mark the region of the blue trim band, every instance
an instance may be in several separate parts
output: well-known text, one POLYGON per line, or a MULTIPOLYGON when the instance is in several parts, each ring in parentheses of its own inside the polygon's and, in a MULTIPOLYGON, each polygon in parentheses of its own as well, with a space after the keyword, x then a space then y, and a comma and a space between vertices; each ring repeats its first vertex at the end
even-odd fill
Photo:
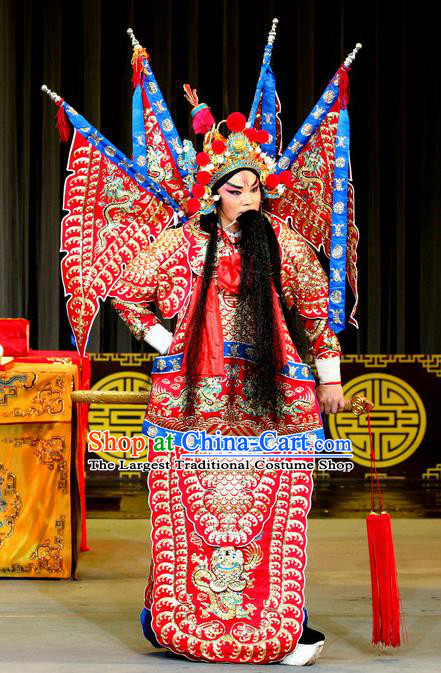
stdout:
POLYGON ((148 177, 148 168, 146 158, 145 125, 144 124, 144 112, 141 89, 140 85, 137 85, 133 93, 132 104, 132 137, 133 159, 137 171, 148 177))
MULTIPOLYGON (((152 374, 160 374, 174 372, 179 372, 182 364, 183 356, 183 352, 175 355, 171 355, 159 356, 155 359, 152 370, 152 374)), ((228 341, 224 343, 224 357, 238 358, 253 362, 255 359, 255 347, 249 344, 238 342, 228 341)), ((280 370, 281 374, 291 379, 303 381, 313 381, 315 380, 310 367, 303 363, 297 363, 290 361, 280 370)))
POLYGON ((101 134, 82 116, 74 110, 71 106, 64 102, 63 105, 67 116, 72 125, 93 147, 97 149, 109 160, 116 165, 142 188, 158 197, 163 203, 171 208, 177 214, 181 213, 181 208, 167 193, 160 185, 139 171, 133 161, 128 160, 126 156, 101 134))
MULTIPOLYGON (((269 66, 271 58, 273 43, 267 43, 266 47, 265 47, 263 60, 255 93, 250 113, 249 112, 248 123, 249 127, 254 127, 255 120, 259 104, 261 97, 267 70, 269 66)), ((275 106, 274 111, 275 113, 275 106)))
POLYGON ((193 108, 191 112, 191 116, 193 117, 199 112, 204 109, 208 109, 208 105, 204 103, 201 103, 194 108, 193 108))
POLYGON ((301 127, 277 162, 276 174, 284 170, 288 170, 301 151, 307 144, 335 103, 338 97, 339 89, 336 80, 338 71, 334 77, 328 85, 318 102, 314 108, 305 120, 301 127))
POLYGON ((347 227, 348 185, 349 167, 350 129, 347 109, 341 109, 337 128, 334 164, 334 181, 332 215, 332 228, 330 254, 329 312, 328 323, 331 328, 336 334, 345 328, 345 299, 346 277, 347 227))
POLYGON ((263 85, 262 98, 262 106, 261 111, 262 113, 261 128, 269 133, 269 142, 261 146, 263 151, 275 159, 276 157, 276 82, 275 77, 270 65, 268 65, 263 85))
POLYGON ((182 178, 188 175, 188 171, 180 167, 178 163, 179 154, 183 153, 183 145, 155 77, 148 61, 144 60, 144 89, 150 103, 152 110, 159 125, 164 138, 172 155, 177 168, 182 178))
MULTIPOLYGON (((145 418, 142 428, 142 434, 153 440, 158 437, 165 438, 171 434, 173 445, 182 448, 184 432, 169 429, 151 422, 145 418)), ((316 429, 304 432, 291 434, 285 436, 299 440, 304 437, 308 440, 312 436, 316 439, 325 440, 324 429, 321 427, 316 429)), ((250 453, 255 454, 269 455, 268 451, 258 446, 250 447, 250 453)), ((206 435, 207 438, 217 439, 219 435, 206 435)), ((222 435, 222 437, 227 437, 232 436, 237 440, 239 436, 227 435, 222 435)), ((227 453, 232 456, 239 455, 233 451, 227 453)), ((209 452, 215 457, 217 452, 213 450, 209 452)), ((276 455, 278 451, 274 451, 270 455, 276 455)), ((198 456, 196 451, 191 455, 198 456)), ((278 452, 286 456, 286 452, 278 452)), ((291 455, 295 457, 296 453, 294 451, 291 455)), ((247 438, 248 442, 252 436, 248 436, 247 438)), ((204 451, 204 456, 207 451, 204 451)), ((188 451, 190 449, 184 449, 188 451)), ((247 455, 244 453, 241 455, 247 455)))

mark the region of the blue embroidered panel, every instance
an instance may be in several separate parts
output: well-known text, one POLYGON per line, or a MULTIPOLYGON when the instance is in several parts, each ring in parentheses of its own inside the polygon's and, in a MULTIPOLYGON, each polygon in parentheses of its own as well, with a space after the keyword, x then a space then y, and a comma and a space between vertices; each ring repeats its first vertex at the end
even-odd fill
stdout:
POLYGON ((266 75, 264 81, 262 95, 262 119, 261 126, 269 135, 269 142, 261 146, 263 151, 272 157, 276 159, 276 80, 271 68, 268 64, 266 75))
POLYGON ((265 80, 270 63, 273 45, 272 43, 267 43, 264 52, 264 56, 254 97, 250 113, 249 113, 247 125, 250 127, 254 127, 255 120, 264 85, 265 80))
POLYGON ((148 177, 148 168, 146 158, 145 129, 144 122, 144 109, 143 105, 141 88, 139 84, 133 92, 132 107, 132 133, 133 155, 133 161, 136 167, 137 171, 148 177))
POLYGON ((336 101, 339 91, 337 74, 330 82, 316 105, 304 122, 301 127, 277 162, 276 173, 289 169, 301 151, 306 145, 314 134, 336 101))
MULTIPOLYGON (((152 369, 152 374, 175 372, 180 371, 183 358, 183 352, 175 355, 170 355, 158 356, 155 360, 152 369)), ((228 341, 224 343, 224 357, 231 357, 243 359, 250 361, 255 361, 255 347, 249 344, 237 342, 228 341)), ((310 367, 303 363, 288 362, 280 371, 281 374, 290 378, 303 381, 315 381, 310 367)))
POLYGON ((329 312, 328 324, 336 334, 345 328, 345 297, 346 275, 347 227, 348 190, 350 133, 349 118, 347 109, 341 109, 337 128, 334 167, 334 181, 332 215, 332 228, 330 254, 329 312))
POLYGON ((183 178, 189 173, 178 164, 179 155, 183 152, 183 145, 159 87, 149 63, 144 61, 145 68, 144 69, 145 76, 144 83, 144 89, 156 118, 181 176, 183 178))
MULTIPOLYGON (((152 440, 158 437, 165 438, 171 434, 174 446, 182 447, 183 442, 182 438, 185 433, 160 426, 145 419, 142 428, 142 433, 152 440)), ((296 433, 286 436, 298 441, 304 436, 306 442, 319 439, 325 440, 324 429, 321 427, 316 429, 300 433, 296 433)), ((252 448, 252 454, 258 453, 264 455, 269 451, 257 446, 252 448)), ((217 452, 213 449, 209 452, 215 457, 217 452)), ((217 435, 207 435, 207 438, 217 438, 217 435)), ((188 437, 187 439, 187 446, 191 445, 188 437)), ((236 455, 231 450, 231 456, 236 455)), ((289 455, 295 456, 295 452, 289 455)), ((198 455, 195 451, 194 456, 198 455)), ((242 455, 246 456, 246 452, 242 455)), ((248 437, 248 443, 250 438, 248 437)))

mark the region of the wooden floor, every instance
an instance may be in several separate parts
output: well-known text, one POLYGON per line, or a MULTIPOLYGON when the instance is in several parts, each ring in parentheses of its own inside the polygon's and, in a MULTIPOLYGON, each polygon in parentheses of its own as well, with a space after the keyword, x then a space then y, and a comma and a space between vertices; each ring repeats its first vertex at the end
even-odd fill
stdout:
MULTIPOLYGON (((81 555, 79 565, 79 581, 19 580, 0 580, 0 673, 152 673, 158 671, 189 672, 238 671, 287 670, 274 665, 269 666, 196 664, 153 649, 142 635, 138 620, 149 556, 148 522, 144 519, 100 519, 88 520, 90 551, 81 555)), ((370 643, 371 621, 369 569, 364 517, 352 518, 310 519, 306 597, 312 625, 326 633, 324 654, 314 669, 323 673, 439 673, 441 656, 441 519, 394 519, 393 526, 400 585, 410 641, 398 650, 382 651, 374 649, 370 643)))

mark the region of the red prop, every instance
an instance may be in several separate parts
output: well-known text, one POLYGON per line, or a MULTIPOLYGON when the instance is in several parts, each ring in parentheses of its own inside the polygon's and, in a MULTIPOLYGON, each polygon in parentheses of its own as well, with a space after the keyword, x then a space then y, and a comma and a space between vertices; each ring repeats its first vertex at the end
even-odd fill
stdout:
POLYGON ((56 124, 59 135, 60 142, 67 143, 70 137, 71 129, 65 112, 64 105, 64 99, 61 99, 57 104, 58 108, 56 116, 56 124))
POLYGON ((274 189, 280 184, 281 180, 279 175, 277 174, 269 174, 267 177, 266 181, 266 185, 267 189, 272 190, 274 189))
POLYGON ((193 196, 197 199, 201 198, 204 194, 205 190, 204 186, 198 183, 195 183, 192 188, 192 192, 193 196))
POLYGON ((10 356, 14 357, 19 356, 26 356, 29 351, 29 321, 22 318, 0 318, 0 343, 3 348, 3 352, 4 356, 10 356))
POLYGON ((265 144, 269 142, 269 135, 267 131, 261 129, 257 131, 256 135, 256 139, 259 144, 265 144))
POLYGON ((196 156, 196 161, 198 165, 202 167, 207 165, 210 163, 210 159, 209 155, 205 152, 199 152, 196 156))
POLYGON ((208 185, 211 179, 211 174, 207 171, 200 171, 196 174, 196 178, 197 182, 203 185, 208 185))
POLYGON ((212 147, 212 151, 217 154, 221 154, 225 151, 226 147, 226 145, 223 141, 219 140, 214 140, 211 146, 212 147))
POLYGON ((132 77, 132 81, 134 90, 138 85, 142 85, 144 76, 144 59, 149 61, 149 56, 145 49, 139 47, 134 50, 131 63, 133 72, 132 77))
POLYGON ((244 130, 246 125, 246 117, 242 113, 238 112, 234 112, 227 116, 226 122, 228 129, 233 132, 240 132, 244 130))
POLYGON ((195 134, 200 134, 204 135, 209 131, 210 131, 215 123, 215 120, 209 107, 209 106, 203 103, 199 105, 199 101, 196 89, 192 89, 189 84, 183 84, 184 94, 189 103, 193 106, 193 110, 192 115, 193 119, 192 124, 195 134), (199 107, 199 108, 195 113, 195 108, 199 107))
POLYGON ((371 573, 373 622, 372 641, 374 645, 381 644, 385 646, 399 647, 401 643, 400 634, 401 623, 404 628, 404 618, 402 614, 393 541, 390 515, 384 511, 382 497, 376 465, 371 428, 370 413, 367 414, 371 456, 371 512, 366 519, 371 573), (375 511, 374 492, 374 481, 377 490, 381 512, 379 516, 375 511))

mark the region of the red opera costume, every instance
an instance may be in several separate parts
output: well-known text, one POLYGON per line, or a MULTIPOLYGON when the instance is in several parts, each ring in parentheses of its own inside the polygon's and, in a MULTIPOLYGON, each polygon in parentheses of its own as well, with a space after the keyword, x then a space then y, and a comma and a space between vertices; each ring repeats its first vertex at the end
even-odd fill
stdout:
POLYGON ((253 455, 239 468, 228 454, 228 468, 201 467, 204 452, 186 442, 187 432, 204 431, 209 438, 257 438, 267 431, 303 440, 324 437, 312 368, 301 360, 288 316, 297 315, 317 369, 320 386, 341 389, 339 369, 340 346, 336 335, 345 325, 346 276, 357 302, 356 248, 359 236, 353 220, 353 197, 349 164, 348 71, 359 45, 340 67, 300 129, 282 153, 280 107, 270 62, 276 24, 274 19, 249 117, 235 111, 217 126, 210 110, 187 84, 183 87, 192 106, 194 132, 204 134, 203 151, 197 152, 190 141, 180 139, 151 68, 148 55, 129 29, 133 46, 133 158, 126 157, 57 94, 45 89, 58 105, 59 129, 67 137, 66 115, 75 129, 68 166, 72 173, 66 181, 62 235, 62 271, 69 318, 79 351, 83 353, 101 300, 111 296, 112 303, 133 334, 159 352, 152 371, 152 387, 142 432, 149 438, 149 462, 169 461, 170 466, 149 471, 149 500, 152 517, 152 565, 145 598, 143 632, 151 640, 191 659, 219 662, 269 663, 291 656, 305 630, 303 606, 307 515, 311 504, 312 466, 296 466, 293 453, 284 469, 258 468, 253 455), (234 175, 243 182, 238 187, 250 202, 226 219, 224 184, 234 175), (259 300, 265 295, 267 311, 257 315, 252 309, 256 293, 243 302, 244 280, 260 278, 259 300), (244 223, 250 212, 256 225, 248 239, 262 237, 266 257, 248 255, 256 241, 246 250, 244 223), (271 377, 260 380, 263 344, 272 346, 271 377), (330 260, 330 283, 311 247, 323 250, 330 260), (174 334, 168 333, 150 307, 155 304, 164 319, 177 318, 174 334), (157 451, 156 437, 173 437, 174 451, 157 451), (268 340, 262 339, 261 323, 270 315, 268 340), (242 173, 255 180, 254 193, 242 173), (272 381, 268 395, 261 395, 268 381, 272 381), (197 332, 197 358, 192 343, 197 332), (267 401, 276 399, 277 411, 267 401), (239 232, 230 228, 240 222, 239 232))
MULTIPOLYGON (((306 551, 306 517, 309 510, 312 485, 311 471, 249 470, 175 470, 172 464, 171 470, 152 471, 148 481, 152 514, 153 576, 146 593, 146 607, 152 608, 154 630, 158 641, 176 652, 208 660, 262 663, 280 659, 293 650, 301 632, 306 551), (227 550, 239 559, 231 572, 219 569, 218 561, 227 550)), ((130 264, 114 290, 121 299, 111 301, 136 337, 141 338, 159 319, 141 304, 155 300, 164 317, 178 316, 178 324, 168 355, 156 359, 144 430, 151 438, 158 426, 167 430, 205 429, 208 434, 257 435, 271 428, 288 435, 321 429, 320 413, 314 391, 316 385, 307 365, 302 364, 280 313, 284 342, 284 377, 285 413, 277 424, 270 415, 253 416, 247 408, 241 345, 250 352, 245 357, 252 358, 253 346, 246 326, 239 336, 232 331, 239 274, 237 267, 238 254, 229 239, 221 238, 211 306, 207 311, 214 324, 207 331, 215 346, 205 359, 206 371, 199 388, 195 413, 188 417, 183 400, 185 381, 179 365, 185 345, 184 338, 195 292, 202 270, 207 237, 195 218, 179 229, 162 233, 153 245, 130 264), (224 358, 224 341, 235 346, 227 350, 232 356, 224 358), (233 387, 233 399, 228 395, 233 387)), ((308 244, 278 217, 271 216, 280 246, 282 265, 282 286, 288 306, 296 305, 310 339, 313 353, 317 359, 332 359, 340 354, 339 342, 327 325, 328 280, 308 244)), ((169 457, 150 450, 151 461, 169 457)), ((173 455, 178 460, 184 450, 178 446, 173 455)))
MULTIPOLYGON (((177 326, 167 357, 159 357, 155 363, 150 401, 146 414, 147 422, 183 432, 197 427, 211 433, 218 429, 224 434, 258 434, 273 426, 264 416, 254 417, 246 413, 245 403, 228 408, 228 388, 241 378, 241 356, 234 357, 234 345, 227 349, 232 356, 224 358, 224 342, 248 346, 249 354, 244 358, 253 360, 252 331, 243 325, 242 334, 235 334, 233 324, 240 273, 240 256, 232 242, 224 237, 219 239, 217 271, 211 285, 201 360, 201 375, 205 382, 198 394, 197 417, 186 417, 185 405, 181 401, 184 378, 181 370, 186 358, 171 358, 184 352, 185 338, 197 288, 203 269, 203 263, 208 236, 200 228, 195 217, 181 228, 164 232, 146 252, 139 255, 126 269, 113 291, 119 298, 111 301, 136 338, 141 339, 159 320, 146 304, 155 302, 164 318, 177 317, 177 326)), ((338 340, 327 324, 328 281, 319 262, 306 242, 278 217, 271 216, 280 247, 282 262, 281 278, 285 299, 289 307, 296 306, 310 340, 313 355, 320 361, 340 356, 338 340)), ((307 365, 303 365, 302 380, 289 375, 289 366, 300 373, 302 368, 296 366, 301 362, 279 309, 278 317, 283 336, 284 351, 281 366, 286 368, 288 375, 284 377, 285 415, 278 434, 291 434, 321 428, 320 414, 314 395, 315 382, 307 365)))

